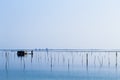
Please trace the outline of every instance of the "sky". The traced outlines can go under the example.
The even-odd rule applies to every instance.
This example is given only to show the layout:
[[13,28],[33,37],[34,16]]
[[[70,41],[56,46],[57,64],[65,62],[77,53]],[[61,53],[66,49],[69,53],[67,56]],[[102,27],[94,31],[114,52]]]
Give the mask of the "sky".
[[64,48],[91,49],[120,49],[120,19],[120,0],[0,0],[0,48],[30,48]]

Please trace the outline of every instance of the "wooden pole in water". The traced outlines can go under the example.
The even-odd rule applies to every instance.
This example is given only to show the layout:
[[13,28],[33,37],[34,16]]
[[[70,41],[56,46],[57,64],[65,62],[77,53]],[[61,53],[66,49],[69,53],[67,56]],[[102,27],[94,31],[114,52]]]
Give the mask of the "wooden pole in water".
[[88,71],[88,52],[86,55],[86,67]]
[[117,69],[117,56],[118,56],[116,51],[116,65],[115,65]]
[[31,62],[32,64],[33,54],[33,49],[31,52]]
[[53,64],[52,59],[52,55],[51,58],[51,66],[50,64],[51,68],[51,73],[52,71]]
[[94,56],[94,66],[96,66],[96,56]]
[[83,66],[83,54],[82,56],[82,68]]
[[6,51],[5,55],[6,61],[5,66],[5,70],[8,78],[8,53]]
[[68,72],[69,70],[70,65],[69,62],[69,58],[68,60]]
[[110,67],[110,61],[109,52],[108,55],[108,67]]

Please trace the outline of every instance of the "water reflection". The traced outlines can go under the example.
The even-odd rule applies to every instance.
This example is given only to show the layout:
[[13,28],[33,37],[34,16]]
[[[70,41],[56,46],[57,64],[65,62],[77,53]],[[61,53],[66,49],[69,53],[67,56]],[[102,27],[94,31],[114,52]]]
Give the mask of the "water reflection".
[[[119,58],[118,60],[119,55],[118,52],[112,53],[107,53],[109,54],[105,53],[90,53],[90,55],[87,51],[87,53],[79,52],[81,53],[71,53],[71,55],[68,53],[61,52],[61,53],[54,52],[50,52],[50,54],[47,50],[47,53],[43,52],[36,52],[34,53],[35,57],[33,56],[33,52],[31,53],[19,54],[14,53],[12,54],[11,55],[11,51],[10,54],[7,52],[5,52],[5,67],[6,71],[7,71],[9,63],[9,57],[13,56],[13,55],[14,54],[14,58],[15,60],[16,58],[16,62],[20,57],[21,59],[21,63],[22,61],[25,65],[25,59],[23,59],[29,57],[30,59],[31,64],[33,62],[37,64],[39,64],[39,61],[43,62],[42,64],[44,65],[48,63],[49,64],[50,62],[51,71],[53,67],[53,63],[55,65],[66,65],[67,63],[68,67],[69,68],[72,64],[72,66],[76,65],[74,66],[79,66],[83,67],[86,66],[86,69],[87,71],[90,66],[92,67],[93,66],[95,67],[96,66],[101,68],[105,66],[109,67],[111,66],[115,66],[116,69],[119,66],[118,63]],[[18,58],[15,57],[15,54],[17,55]],[[38,63],[34,61],[36,61],[37,59]],[[29,64],[28,62],[27,64]]]
[[5,62],[6,61],[5,63],[5,68],[7,78],[8,76],[8,72],[9,60],[9,53],[6,52],[5,55],[5,60],[6,58]]
[[68,70],[69,72],[70,65],[69,58],[68,61]]
[[[17,69],[15,70],[23,71],[25,74],[28,71],[51,71],[49,72],[60,71],[72,72],[76,71],[79,72],[83,71],[87,73],[93,72],[96,71],[106,71],[107,69],[108,73],[110,71],[114,71],[114,70],[118,71],[120,68],[120,64],[118,63],[120,60],[119,52],[49,52],[49,51],[47,48],[46,51],[37,51],[33,53],[33,51],[24,54],[20,54],[21,52],[18,54],[17,50],[16,52],[7,52],[1,53],[3,55],[4,53],[5,57],[4,57],[0,55],[0,59],[4,61],[1,61],[0,64],[0,70],[2,70],[2,64],[5,64],[4,67],[6,74],[7,77],[9,72],[11,70]],[[24,53],[23,51],[22,53]]]
[[117,68],[117,57],[118,55],[116,51],[116,62],[115,66],[116,64],[116,70]]
[[86,55],[86,69],[88,72],[88,52]]

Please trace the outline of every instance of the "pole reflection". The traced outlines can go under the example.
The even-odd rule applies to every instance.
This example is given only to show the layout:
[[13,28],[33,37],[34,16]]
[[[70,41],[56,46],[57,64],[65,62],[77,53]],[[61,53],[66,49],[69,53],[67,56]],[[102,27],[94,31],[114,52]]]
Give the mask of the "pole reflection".
[[9,53],[5,52],[5,57],[6,61],[5,64],[5,68],[7,79],[8,77],[8,72],[9,60]]
[[[28,54],[21,55],[14,52],[14,54],[11,53],[13,52],[7,52],[3,53],[5,54],[5,69],[7,76],[8,74],[8,69],[9,69],[8,67],[10,66],[12,68],[11,66],[15,66],[14,63],[18,65],[23,65],[23,67],[22,67],[24,72],[27,71],[25,70],[29,68],[32,69],[37,69],[38,66],[40,66],[39,70],[40,69],[45,68],[45,69],[49,68],[51,72],[57,69],[63,69],[70,72],[70,71],[75,69],[75,67],[78,67],[78,70],[82,70],[86,69],[87,73],[91,68],[92,66],[95,69],[99,69],[110,68],[114,67],[114,69],[118,69],[120,65],[118,62],[120,61],[119,54],[120,52],[48,52],[50,51],[46,49],[46,52],[42,51],[43,52],[35,52],[31,51],[31,53],[26,53]],[[11,58],[11,55],[14,61],[11,62],[9,58]],[[18,63],[20,58],[21,63],[22,64]],[[32,66],[29,65],[31,62]],[[16,58],[15,53],[17,56]],[[28,65],[30,66],[27,66]]]

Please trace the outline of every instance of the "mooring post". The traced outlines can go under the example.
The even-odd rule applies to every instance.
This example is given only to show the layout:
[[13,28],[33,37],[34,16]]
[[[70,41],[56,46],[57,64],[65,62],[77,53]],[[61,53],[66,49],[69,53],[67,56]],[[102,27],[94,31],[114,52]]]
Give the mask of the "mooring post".
[[69,62],[69,58],[68,60],[68,70],[69,72],[70,63]]
[[5,70],[8,78],[8,53],[6,51],[5,55],[6,61],[5,66]]
[[52,71],[53,63],[52,59],[52,55],[51,58],[51,66],[50,64],[51,68],[51,73]]
[[48,54],[48,48],[46,48],[47,56]]
[[65,62],[65,58],[63,54],[63,65]]
[[31,62],[32,64],[33,54],[33,49],[31,52]]
[[82,57],[82,62],[81,60],[82,64],[82,68],[83,66],[83,54]]
[[115,65],[117,69],[117,57],[118,55],[116,51],[116,64]]
[[94,66],[96,66],[96,56],[94,56]]
[[88,71],[88,52],[86,55],[86,67]]

